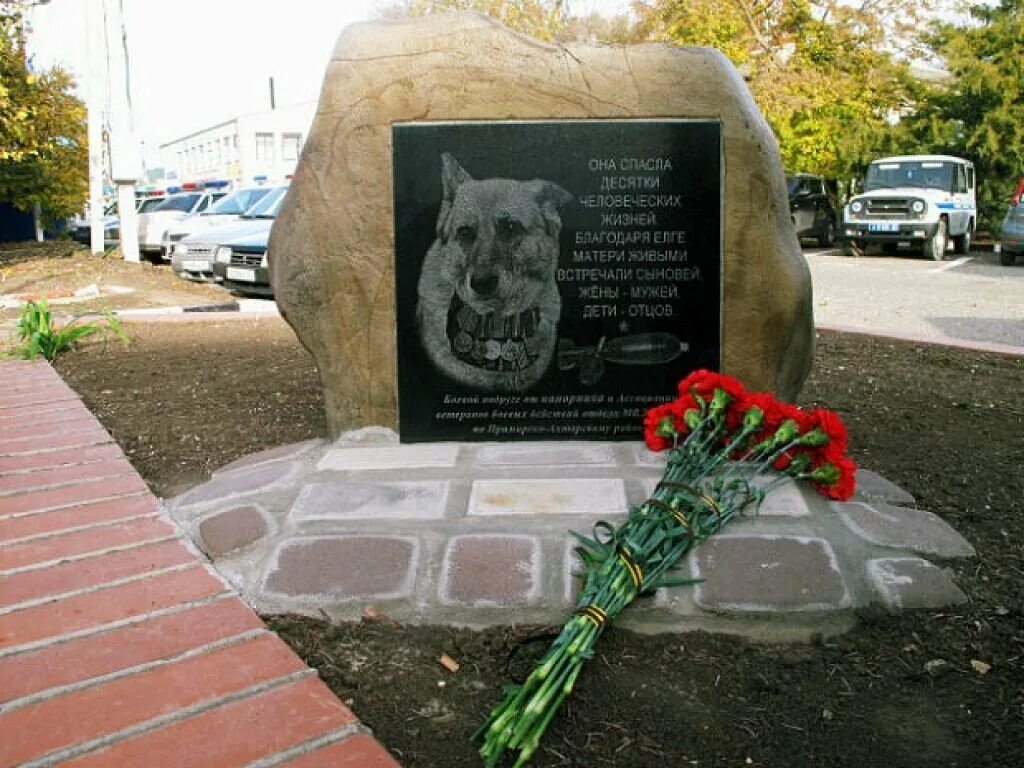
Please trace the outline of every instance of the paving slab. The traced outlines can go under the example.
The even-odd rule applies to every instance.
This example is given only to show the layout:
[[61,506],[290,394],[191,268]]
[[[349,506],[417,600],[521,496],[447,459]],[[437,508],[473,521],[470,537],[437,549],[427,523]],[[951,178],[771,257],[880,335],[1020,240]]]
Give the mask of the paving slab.
[[226,509],[215,513],[202,520],[198,526],[198,542],[204,551],[214,558],[247,546],[263,538],[270,530],[266,515],[257,505],[245,505]]
[[961,604],[967,601],[966,595],[959,589],[945,570],[921,558],[882,558],[869,561],[867,565],[868,576],[877,591],[880,601],[893,612],[908,609],[932,609]]
[[878,501],[871,504],[860,502],[834,503],[833,507],[851,530],[864,539],[874,544],[944,557],[962,557],[975,555],[973,547],[949,525],[935,514],[924,510],[897,506]]
[[410,520],[439,518],[444,516],[448,485],[446,481],[401,481],[363,482],[358,480],[350,482],[315,482],[303,486],[290,513],[295,521],[326,520],[366,520],[400,518]]
[[206,505],[255,493],[273,486],[287,479],[294,472],[294,463],[287,461],[273,461],[219,473],[211,480],[179,496],[170,503],[176,508],[182,508]]
[[480,466],[571,466],[578,465],[601,466],[615,466],[616,462],[614,448],[612,444],[542,443],[488,445],[477,450],[476,463]]
[[624,486],[620,479],[594,479],[569,478],[562,480],[528,479],[506,480],[474,480],[467,514],[477,516],[528,515],[621,515],[628,511]]
[[854,500],[878,500],[900,505],[913,505],[915,500],[912,494],[881,475],[872,471],[864,469],[858,469],[856,475],[856,489]]
[[534,537],[511,535],[465,535],[451,538],[446,552],[442,580],[441,599],[446,602],[476,605],[488,603],[505,606],[528,602],[539,594],[541,565],[539,540]]
[[373,446],[369,447],[349,446],[336,447],[328,451],[319,462],[318,469],[340,471],[420,469],[434,467],[453,467],[457,460],[459,448],[457,444],[430,444],[426,445]]
[[367,598],[397,598],[410,596],[419,546],[415,539],[405,537],[345,535],[316,538],[300,538],[288,541],[279,551],[268,573],[265,584],[267,590],[293,596],[325,596],[342,601]]
[[850,606],[850,597],[832,546],[823,539],[765,534],[741,536],[718,534],[707,541],[691,555],[694,577],[704,580],[696,586],[695,601],[701,607],[715,612],[760,613],[799,611],[836,611]]

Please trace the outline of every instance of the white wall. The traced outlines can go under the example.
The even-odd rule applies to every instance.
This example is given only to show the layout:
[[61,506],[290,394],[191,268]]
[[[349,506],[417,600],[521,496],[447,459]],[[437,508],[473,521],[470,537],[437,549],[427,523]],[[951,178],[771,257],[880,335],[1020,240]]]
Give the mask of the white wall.
[[[249,184],[258,176],[266,176],[269,183],[280,183],[294,172],[298,155],[311,127],[316,105],[313,101],[272,110],[244,115],[231,121],[205,129],[161,146],[161,155],[165,170],[177,172],[177,183],[197,182],[224,179]],[[257,152],[257,134],[265,135],[264,146],[270,145],[271,151],[266,153]],[[298,151],[293,153],[294,139],[297,135],[299,143]],[[295,157],[285,157],[286,153]]]

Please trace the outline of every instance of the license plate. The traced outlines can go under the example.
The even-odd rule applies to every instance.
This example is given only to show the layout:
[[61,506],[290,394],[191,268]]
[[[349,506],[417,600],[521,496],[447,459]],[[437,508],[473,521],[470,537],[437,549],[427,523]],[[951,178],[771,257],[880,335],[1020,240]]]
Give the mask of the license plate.
[[255,271],[250,269],[243,269],[231,267],[227,267],[226,274],[227,279],[248,282],[255,282]]
[[183,260],[183,267],[185,271],[196,271],[201,272],[210,270],[210,265],[209,261],[201,260]]
[[895,223],[870,223],[868,226],[869,231],[874,232],[899,232],[899,224]]

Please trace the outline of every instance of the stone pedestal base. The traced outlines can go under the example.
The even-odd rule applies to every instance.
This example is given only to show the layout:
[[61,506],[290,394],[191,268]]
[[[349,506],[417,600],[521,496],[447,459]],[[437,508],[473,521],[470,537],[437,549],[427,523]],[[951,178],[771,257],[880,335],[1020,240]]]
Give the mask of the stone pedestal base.
[[[588,533],[596,520],[618,521],[649,496],[662,472],[664,458],[635,443],[399,444],[390,430],[371,428],[348,434],[336,442],[310,441],[254,455],[218,471],[210,481],[170,501],[171,513],[259,612],[327,615],[337,620],[357,620],[367,605],[401,622],[481,626],[509,623],[559,623],[569,616],[578,587],[572,530]],[[799,639],[844,631],[854,624],[857,608],[876,602],[893,611],[947,606],[967,599],[945,572],[924,557],[973,557],[973,548],[937,516],[914,507],[911,495],[874,473],[860,471],[857,497],[848,503],[828,503],[810,488],[788,483],[770,494],[757,512],[735,520],[688,557],[680,575],[703,580],[693,587],[665,589],[632,605],[617,624],[641,631],[658,632],[703,629],[774,639]]]

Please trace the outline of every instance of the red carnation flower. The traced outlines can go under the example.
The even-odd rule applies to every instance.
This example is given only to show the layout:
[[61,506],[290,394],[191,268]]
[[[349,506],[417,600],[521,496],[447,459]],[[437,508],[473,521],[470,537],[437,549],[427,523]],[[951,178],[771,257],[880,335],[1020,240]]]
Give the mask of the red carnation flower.
[[845,456],[837,459],[833,462],[839,471],[839,477],[836,482],[826,486],[817,486],[820,493],[831,499],[839,501],[845,501],[853,495],[856,485],[855,473],[856,465],[852,460]]
[[841,418],[833,411],[819,407],[811,412],[816,422],[816,426],[829,436],[829,444],[844,453],[848,445],[848,435],[846,427]]
[[706,400],[710,400],[717,388],[723,389],[735,400],[739,400],[746,394],[746,390],[737,379],[715,372],[704,369],[700,369],[691,373],[679,383],[678,388],[680,395],[688,395],[695,391],[699,396]]

